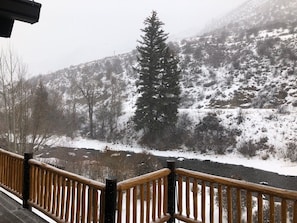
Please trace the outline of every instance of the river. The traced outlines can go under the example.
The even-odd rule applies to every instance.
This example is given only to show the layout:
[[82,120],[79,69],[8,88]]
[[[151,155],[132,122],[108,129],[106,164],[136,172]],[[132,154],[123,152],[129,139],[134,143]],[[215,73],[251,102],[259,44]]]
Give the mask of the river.
[[167,160],[174,160],[176,163],[176,167],[179,167],[187,169],[201,172],[215,175],[225,177],[238,179],[260,184],[266,184],[270,186],[297,191],[297,176],[289,176],[281,175],[276,173],[239,165],[226,164],[214,162],[208,160],[186,159],[180,160],[176,158],[172,157],[168,158],[164,157],[158,157],[163,166],[167,166]]

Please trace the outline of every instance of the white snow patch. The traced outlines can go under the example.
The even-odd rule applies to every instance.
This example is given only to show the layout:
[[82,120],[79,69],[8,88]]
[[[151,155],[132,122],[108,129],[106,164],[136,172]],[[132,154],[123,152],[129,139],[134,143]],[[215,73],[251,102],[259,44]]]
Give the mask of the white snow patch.
[[95,140],[86,139],[82,138],[76,138],[72,140],[68,138],[64,137],[64,140],[60,139],[60,142],[62,142],[63,146],[74,148],[84,148],[93,149],[101,151],[104,151],[107,146],[110,150],[117,151],[123,151],[139,153],[145,152],[149,153],[153,155],[165,157],[175,157],[181,159],[190,159],[209,160],[215,162],[230,164],[241,165],[254,168],[277,173],[283,175],[297,176],[297,163],[294,163],[288,160],[269,157],[266,161],[258,157],[248,158],[244,157],[240,154],[236,153],[232,153],[227,155],[213,155],[201,154],[194,152],[187,152],[182,150],[168,151],[150,150],[140,147],[136,145],[132,147],[125,145],[108,143]]

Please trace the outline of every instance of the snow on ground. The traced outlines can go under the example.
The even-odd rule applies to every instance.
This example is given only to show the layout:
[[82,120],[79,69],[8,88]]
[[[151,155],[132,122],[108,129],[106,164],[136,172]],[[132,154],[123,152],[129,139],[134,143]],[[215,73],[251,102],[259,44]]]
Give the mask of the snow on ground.
[[[54,139],[54,145],[73,148],[82,148],[93,149],[102,151],[106,149],[117,151],[128,151],[137,153],[148,152],[156,156],[192,159],[209,160],[216,162],[231,164],[242,165],[247,167],[251,167],[284,175],[297,176],[297,162],[295,163],[285,158],[288,157],[287,148],[290,143],[295,144],[297,140],[296,134],[297,128],[297,110],[290,108],[288,112],[280,112],[274,109],[179,109],[180,114],[188,114],[191,119],[194,127],[205,116],[209,113],[215,113],[220,120],[222,125],[227,128],[233,129],[237,129],[241,131],[241,135],[237,137],[237,144],[232,153],[225,155],[202,154],[192,151],[181,150],[171,151],[165,151],[151,150],[141,147],[136,142],[133,146],[101,142],[96,140],[92,140],[79,137],[72,139],[64,137]],[[237,151],[240,145],[251,141],[254,143],[266,141],[265,145],[274,148],[274,154],[266,150],[258,152],[256,156],[251,158],[245,157]],[[128,120],[130,116],[128,115],[123,119]],[[243,120],[239,124],[239,119]]]
[[221,163],[240,165],[277,173],[282,175],[297,176],[297,163],[294,163],[288,160],[269,157],[267,160],[264,160],[259,157],[247,158],[237,153],[233,153],[226,155],[213,155],[201,154],[193,152],[188,152],[180,150],[170,151],[166,151],[150,150],[140,147],[136,145],[132,147],[132,146],[102,142],[96,140],[92,140],[83,138],[78,138],[72,139],[63,137],[56,141],[56,146],[61,146],[73,148],[80,148],[93,149],[103,151],[106,149],[117,151],[128,151],[137,153],[148,152],[156,156],[169,157],[173,157],[181,159],[191,159],[208,160]]

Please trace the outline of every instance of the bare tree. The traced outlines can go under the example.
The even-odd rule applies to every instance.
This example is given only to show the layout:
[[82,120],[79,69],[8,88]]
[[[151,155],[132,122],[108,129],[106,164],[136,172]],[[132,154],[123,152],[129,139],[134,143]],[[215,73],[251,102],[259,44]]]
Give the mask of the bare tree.
[[66,110],[67,116],[66,114],[67,120],[66,126],[67,128],[66,135],[72,137],[72,139],[75,135],[74,133],[78,128],[77,107],[76,87],[76,85],[74,84],[70,84],[70,88],[68,90],[68,94],[69,98],[66,99]]
[[114,136],[115,131],[117,128],[118,121],[118,117],[120,116],[122,109],[122,104],[121,100],[122,100],[121,90],[120,81],[114,77],[112,77],[111,80],[110,86],[107,87],[110,89],[109,94],[108,96],[109,100],[107,100],[105,108],[107,111],[106,119],[107,119],[108,126],[109,138],[113,138]]
[[0,84],[1,106],[1,110],[3,115],[4,123],[3,128],[1,134],[6,140],[8,145],[8,149],[15,152],[21,153],[24,151],[25,141],[25,134],[27,123],[27,115],[26,117],[28,106],[27,108],[28,102],[29,92],[27,92],[25,79],[26,73],[26,67],[14,53],[10,48],[8,51],[1,50],[0,59]]
[[0,137],[6,142],[8,150],[21,154],[27,151],[33,152],[33,150],[47,143],[47,139],[55,133],[55,123],[59,123],[59,115],[57,111],[58,104],[53,102],[50,103],[48,99],[48,94],[45,87],[41,83],[36,87],[31,84],[26,78],[26,68],[18,57],[17,58],[11,49],[7,51],[2,50],[0,56],[0,115],[1,120]]
[[103,93],[102,82],[98,79],[93,76],[88,76],[87,78],[85,74],[77,75],[70,74],[66,75],[65,76],[70,79],[72,87],[76,89],[77,90],[79,94],[81,94],[87,105],[88,110],[89,128],[89,134],[90,138],[95,138],[95,128],[94,113],[96,104],[98,101],[100,97],[102,97]]
[[79,90],[83,96],[87,103],[88,109],[89,125],[90,137],[93,138],[94,138],[94,118],[93,120],[94,114],[94,106],[96,102],[96,94],[95,96],[96,87],[94,83],[89,83],[83,82],[82,85],[79,85],[77,86]]
[[[88,70],[86,67],[78,71],[70,71],[64,74],[64,77],[70,81],[70,86],[71,86],[68,90],[70,96],[70,100],[80,103],[85,107],[86,104],[88,115],[88,131],[90,138],[94,138],[98,137],[102,139],[113,137],[114,132],[117,127],[117,122],[121,112],[121,94],[122,84],[118,77],[117,79],[114,73],[110,72],[104,73],[91,74],[92,71]],[[81,95],[81,98],[78,98],[77,95]],[[83,98],[84,103],[81,102]]]

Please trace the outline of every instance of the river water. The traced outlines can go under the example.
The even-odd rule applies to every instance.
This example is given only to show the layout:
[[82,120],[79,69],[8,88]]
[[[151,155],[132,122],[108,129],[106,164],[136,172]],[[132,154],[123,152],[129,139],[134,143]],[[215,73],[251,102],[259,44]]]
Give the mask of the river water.
[[[245,167],[241,165],[223,164],[224,163],[213,162],[208,160],[186,159],[182,160],[182,161],[175,158],[158,157],[163,166],[167,166],[167,160],[174,160],[176,163],[176,167],[179,167],[187,169],[201,172],[215,175],[225,177],[243,180],[250,182],[261,184],[266,184],[270,186],[297,191],[297,176],[290,176],[280,175],[276,173],[248,167]],[[273,166],[270,168],[273,169]]]

